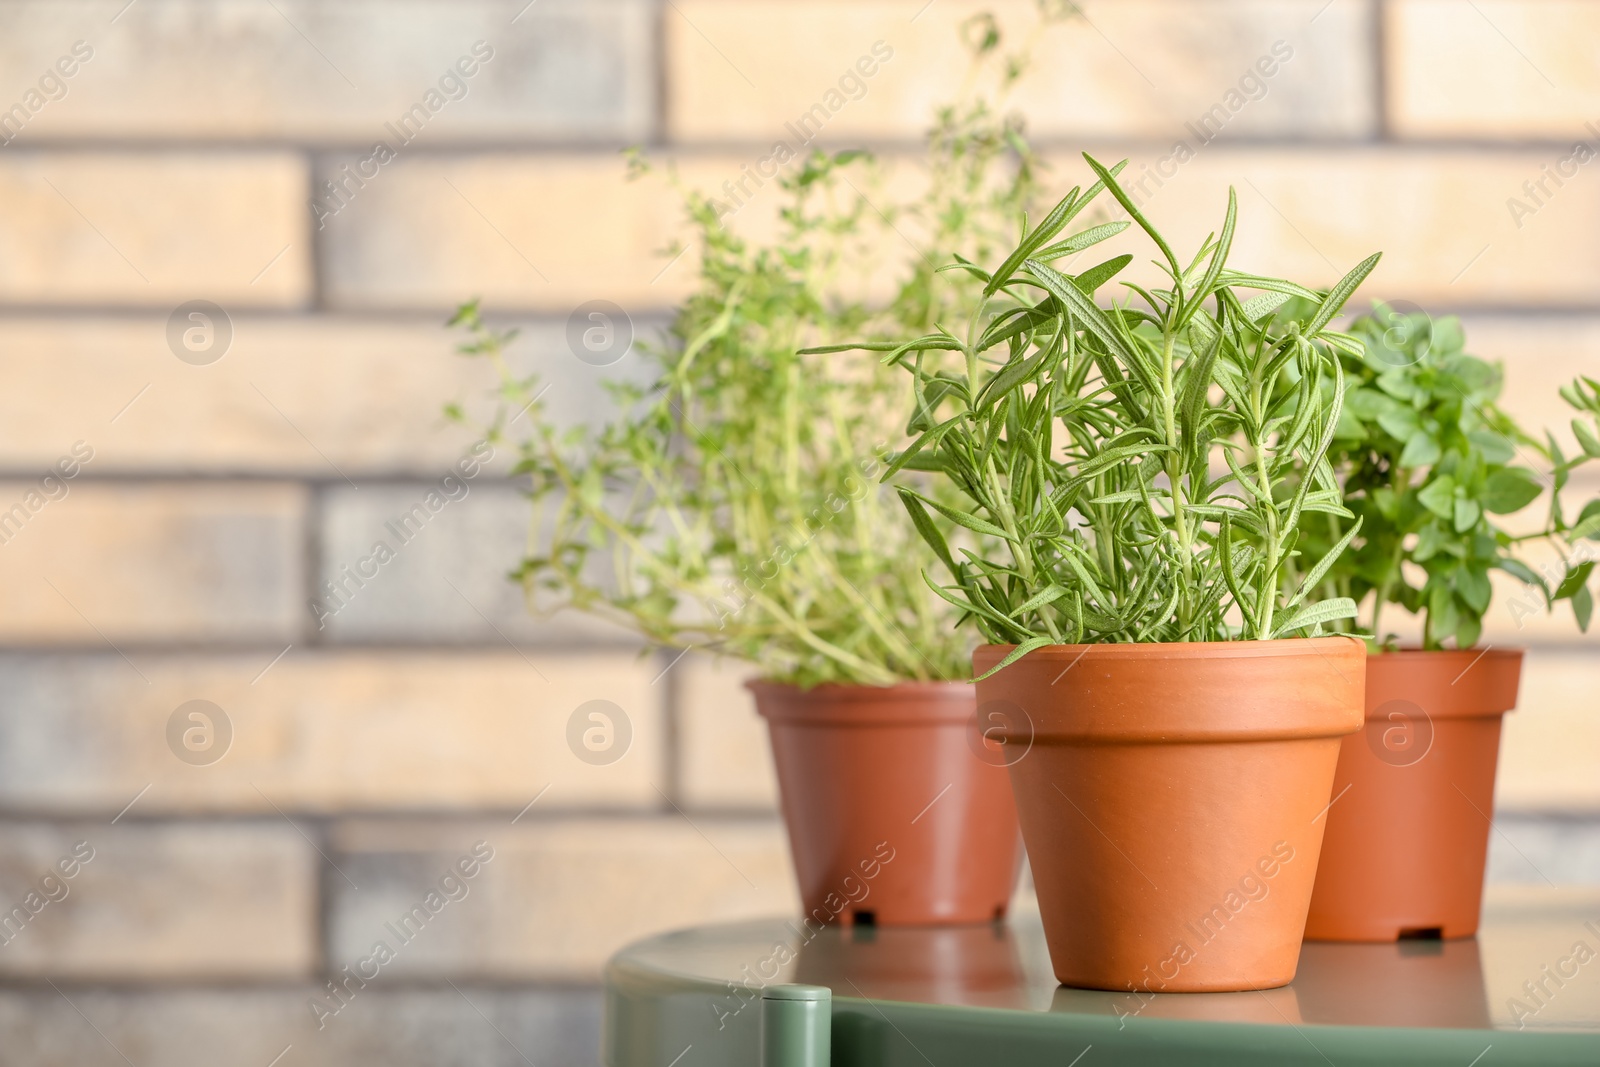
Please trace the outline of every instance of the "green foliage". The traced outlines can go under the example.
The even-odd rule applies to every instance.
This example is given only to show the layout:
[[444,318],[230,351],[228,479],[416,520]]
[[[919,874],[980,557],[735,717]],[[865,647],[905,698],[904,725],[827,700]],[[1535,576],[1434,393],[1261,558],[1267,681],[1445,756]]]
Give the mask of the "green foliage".
[[[935,589],[990,641],[1019,646],[1007,662],[1041,645],[1086,642],[1168,642],[1274,638],[1318,631],[1323,624],[1356,613],[1353,602],[1305,600],[1338,550],[1322,553],[1302,589],[1280,593],[1287,567],[1300,557],[1300,524],[1317,513],[1349,518],[1324,456],[1339,419],[1342,382],[1337,350],[1357,351],[1357,342],[1327,325],[1379,258],[1369,257],[1326,294],[1227,267],[1237,208],[1231,191],[1224,225],[1185,266],[1116,181],[1115,172],[1085,156],[1097,179],[1087,190],[1073,189],[992,272],[962,258],[946,269],[984,284],[962,336],[941,328],[899,343],[858,343],[911,372],[914,392],[913,442],[892,461],[889,472],[932,472],[961,492],[958,507],[905,483],[898,488],[916,525],[954,579]],[[1070,275],[1049,264],[1111,236],[1126,224],[1093,226],[1061,241],[1061,232],[1107,190],[1159,251],[1167,287],[1150,289],[1129,283],[1124,303],[1098,304],[1094,293],[1129,263],[1127,254]],[[958,545],[941,536],[938,518],[961,526]],[[1279,309],[1292,296],[1307,301],[1296,315]]]
[[[619,622],[660,646],[717,650],[758,665],[767,677],[808,685],[823,682],[890,684],[904,679],[955,679],[968,675],[966,642],[954,627],[955,610],[926,591],[921,574],[935,559],[879,479],[904,400],[905,378],[896,370],[800,356],[800,346],[926,330],[941,316],[964,315],[978,298],[979,283],[939,284],[932,266],[956,253],[987,259],[1033,196],[1035,162],[1016,125],[982,102],[942,109],[929,139],[924,190],[900,201],[880,189],[874,162],[859,153],[813,154],[791,163],[774,196],[781,200],[780,233],[770,245],[747,241],[723,223],[724,207],[693,191],[682,191],[700,264],[696,288],[677,310],[664,339],[635,347],[648,366],[648,386],[610,385],[615,414],[602,426],[561,431],[544,418],[538,377],[518,375],[504,357],[509,336],[486,326],[473,303],[451,320],[471,332],[461,351],[491,359],[500,368],[500,413],[488,430],[495,441],[520,433],[518,474],[527,477],[537,511],[528,555],[515,575],[540,613],[571,607]],[[891,299],[872,303],[860,295],[873,275],[903,278]],[[996,43],[984,32],[975,50],[993,52]],[[927,521],[935,532],[951,528],[943,519]]]
[[[1600,397],[1592,380],[1580,378],[1561,393],[1589,421],[1574,419],[1573,430],[1583,452],[1568,459],[1552,435],[1538,442],[1497,405],[1503,379],[1500,368],[1466,352],[1460,321],[1376,305],[1372,313],[1355,319],[1349,331],[1364,341],[1364,353],[1344,352],[1341,357],[1350,388],[1329,457],[1361,526],[1349,549],[1324,576],[1317,595],[1371,603],[1360,629],[1381,640],[1384,608],[1391,603],[1423,618],[1425,648],[1470,647],[1478,640],[1491,600],[1490,571],[1505,570],[1538,591],[1543,607],[1569,599],[1581,628],[1586,628],[1594,599],[1585,584],[1592,566],[1572,554],[1578,539],[1600,535],[1600,500],[1593,502],[1570,524],[1562,512],[1559,493],[1576,467],[1600,454]],[[1493,517],[1519,513],[1543,497],[1549,501],[1542,528],[1516,537],[1498,527]],[[1565,562],[1556,575],[1541,575],[1518,556],[1534,540],[1555,544]],[[1309,529],[1322,546],[1346,537],[1351,523],[1331,515]]]

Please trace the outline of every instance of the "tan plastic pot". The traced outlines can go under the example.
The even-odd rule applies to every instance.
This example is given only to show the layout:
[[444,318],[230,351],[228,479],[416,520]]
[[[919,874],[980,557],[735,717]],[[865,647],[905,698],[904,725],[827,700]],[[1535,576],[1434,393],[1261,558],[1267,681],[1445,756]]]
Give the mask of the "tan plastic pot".
[[1478,928],[1502,716],[1516,705],[1523,653],[1519,650],[1405,650],[1372,655],[1367,668],[1365,729],[1342,742],[1323,849],[1306,930],[1307,939],[1342,941],[1392,941],[1409,937],[1470,938]]
[[[1333,637],[1265,642],[1065,646],[1041,648],[977,685],[981,716],[1005,721],[1001,729],[1055,976],[1067,986],[1145,992],[1235,992],[1282,986],[1294,977],[1340,739],[1361,725],[1365,649],[1355,638]],[[985,673],[1011,650],[1005,646],[983,646],[974,653],[975,674]]]
[[805,917],[810,921],[907,925],[990,922],[1005,915],[1020,871],[1021,847],[1015,807],[997,744],[987,746],[976,736],[974,687],[964,683],[906,683],[890,687],[823,685],[805,691],[795,686],[758,681],[748,683],[769,729],[785,819]]

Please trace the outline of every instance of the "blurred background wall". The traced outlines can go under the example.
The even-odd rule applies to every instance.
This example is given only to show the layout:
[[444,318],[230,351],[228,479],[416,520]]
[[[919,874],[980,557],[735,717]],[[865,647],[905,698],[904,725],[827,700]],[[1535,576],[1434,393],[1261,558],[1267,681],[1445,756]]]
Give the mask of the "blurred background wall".
[[[956,27],[988,8],[1009,28],[1032,24],[1032,2],[716,0],[106,0],[0,4],[0,297],[0,909],[25,908],[0,934],[0,1059],[9,1064],[578,1064],[597,1060],[599,966],[625,940],[672,926],[786,911],[793,899],[764,738],[731,669],[652,654],[582,620],[532,623],[501,575],[519,559],[525,515],[503,451],[464,476],[473,436],[440,418],[444,401],[481,396],[486,369],[455,356],[441,322],[466,297],[525,329],[515,357],[551,382],[546,401],[562,419],[595,412],[603,379],[631,368],[582,363],[567,344],[568,317],[585,301],[611,300],[648,332],[693,279],[693,260],[657,256],[679,221],[675,198],[658,182],[625,184],[619,148],[640,143],[678,157],[688,179],[714,189],[738,180],[818,102],[828,113],[819,142],[913,155],[932,106],[953,96],[965,67]],[[1472,349],[1508,365],[1510,407],[1536,423],[1565,424],[1555,385],[1600,367],[1600,164],[1574,163],[1575,144],[1600,150],[1600,5],[1556,0],[1121,0],[1089,3],[1038,41],[1038,66],[1016,101],[1070,185],[1078,149],[1133,157],[1150,213],[1188,242],[1218,223],[1229,182],[1242,198],[1237,261],[1324,285],[1375,247],[1387,255],[1369,290],[1464,316]],[[1507,721],[1491,877],[1538,884],[1600,882],[1600,643],[1563,618],[1516,620],[1501,601],[1484,640],[1532,645],[1520,711]],[[370,983],[325,990],[432,891],[439,902]],[[622,710],[609,762],[579,759],[568,724],[595,699]],[[826,93],[879,41],[891,51],[858,97],[831,108]]]

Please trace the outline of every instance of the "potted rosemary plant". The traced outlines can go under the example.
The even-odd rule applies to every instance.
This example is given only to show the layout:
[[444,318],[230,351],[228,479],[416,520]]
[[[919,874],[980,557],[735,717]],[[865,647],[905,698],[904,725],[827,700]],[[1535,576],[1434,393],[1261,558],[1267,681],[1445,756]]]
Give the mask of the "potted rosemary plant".
[[[965,498],[958,508],[907,483],[898,488],[913,520],[952,578],[935,588],[988,642],[973,653],[981,715],[999,722],[1056,977],[1067,985],[1153,992],[1240,990],[1280,986],[1293,978],[1340,738],[1360,728],[1364,646],[1348,636],[1318,636],[1321,625],[1355,614],[1350,599],[1307,602],[1343,543],[1316,559],[1301,555],[1300,526],[1322,512],[1349,517],[1324,456],[1338,422],[1343,386],[1339,354],[1360,346],[1328,325],[1379,258],[1366,259],[1327,293],[1229,268],[1236,205],[1231,192],[1224,224],[1191,261],[1182,262],[1107,169],[1086,156],[1097,181],[1068,195],[993,268],[960,259],[950,267],[983,285],[963,332],[938,329],[896,344],[862,344],[911,372],[919,434],[890,464],[889,473],[930,472]],[[1126,254],[1070,274],[1053,265],[1107,235],[1105,225],[1061,239],[1064,229],[1107,190],[1155,248],[1166,280],[1106,306],[1094,295],[1132,260]],[[1284,573],[1293,560],[1311,567],[1301,588],[1284,593]],[[1309,302],[1299,315],[1280,310],[1294,296]],[[953,544],[939,523],[960,527]],[[1293,477],[1302,460],[1314,476]]]
[[[1493,599],[1490,574],[1498,569],[1526,584],[1514,607],[1529,612],[1569,601],[1580,629],[1587,629],[1594,603],[1587,583],[1595,557],[1578,542],[1600,535],[1600,499],[1569,521],[1559,499],[1574,469],[1600,454],[1600,394],[1594,381],[1579,380],[1561,391],[1580,416],[1571,425],[1581,451],[1568,458],[1552,434],[1539,442],[1497,405],[1503,379],[1499,368],[1468,353],[1459,321],[1378,305],[1349,328],[1365,342],[1365,353],[1341,355],[1350,387],[1329,457],[1361,531],[1327,572],[1313,597],[1354,599],[1366,609],[1354,628],[1373,642],[1367,670],[1365,730],[1343,742],[1306,934],[1316,940],[1390,941],[1407,937],[1469,937],[1478,926],[1502,716],[1516,706],[1523,650],[1476,646]],[[1323,547],[1346,539],[1352,521],[1330,514],[1308,525],[1309,541]],[[1386,607],[1420,620],[1420,644],[1406,649],[1385,629]],[[1544,518],[1517,535],[1500,528],[1497,518],[1530,510],[1542,498],[1548,499]],[[1523,558],[1533,543],[1548,545],[1560,561],[1547,578]]]
[[[724,224],[720,205],[694,192],[685,193],[700,264],[697,286],[677,310],[664,341],[642,346],[649,384],[611,386],[616,415],[600,428],[561,431],[542,418],[537,380],[514,373],[503,357],[507,336],[487,327],[471,304],[456,317],[473,335],[462,350],[495,360],[501,370],[501,417],[490,433],[504,440],[514,413],[531,412],[517,445],[536,509],[530,552],[517,573],[538,612],[574,609],[618,621],[658,648],[708,651],[753,664],[761,678],[749,684],[769,731],[802,904],[808,921],[910,924],[990,921],[1006,913],[1020,869],[1021,847],[1012,797],[996,743],[978,735],[964,642],[954,629],[955,609],[928,594],[921,572],[936,561],[881,480],[888,442],[901,431],[904,377],[891,367],[864,372],[847,356],[826,365],[798,353],[801,347],[857,335],[922,330],[941,317],[964,313],[979,291],[934,285],[934,249],[986,257],[1032,193],[1034,163],[1013,126],[976,104],[944,111],[930,138],[930,184],[914,202],[863,197],[871,176],[859,153],[811,154],[781,181],[781,234],[770,244],[751,243]],[[862,298],[875,272],[906,278],[892,297],[873,304]],[[906,228],[925,243],[904,256]]]

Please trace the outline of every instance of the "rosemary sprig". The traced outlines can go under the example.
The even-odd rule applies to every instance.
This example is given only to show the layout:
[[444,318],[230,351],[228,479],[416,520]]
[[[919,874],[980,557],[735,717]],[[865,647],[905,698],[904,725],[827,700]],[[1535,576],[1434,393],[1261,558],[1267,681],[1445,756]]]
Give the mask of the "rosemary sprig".
[[[938,329],[891,344],[862,344],[910,373],[917,402],[912,424],[922,431],[892,462],[889,472],[934,472],[961,495],[958,507],[903,481],[898,488],[914,523],[953,577],[949,584],[929,583],[990,641],[1019,646],[1003,664],[1047,643],[1271,639],[1307,633],[1356,612],[1349,599],[1308,600],[1316,581],[1283,592],[1292,561],[1321,576],[1344,544],[1309,562],[1301,558],[1300,526],[1314,512],[1349,518],[1325,456],[1340,416],[1343,383],[1338,351],[1359,350],[1358,341],[1329,329],[1330,321],[1379,260],[1370,256],[1327,292],[1233,270],[1227,264],[1237,214],[1232,191],[1223,225],[1185,266],[1105,166],[1085,155],[1096,181],[1067,195],[992,273],[970,262],[953,266],[984,286],[961,334]],[[1101,304],[1094,295],[1132,260],[1123,254],[1070,276],[1045,262],[1067,223],[1107,191],[1159,252],[1166,287],[1151,289],[1130,283],[1123,303]],[[1085,229],[1064,243],[1081,249],[1113,235],[1116,226]],[[959,526],[959,545],[943,535],[939,521]]]

